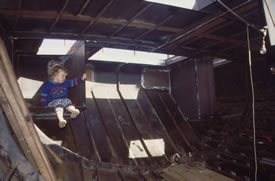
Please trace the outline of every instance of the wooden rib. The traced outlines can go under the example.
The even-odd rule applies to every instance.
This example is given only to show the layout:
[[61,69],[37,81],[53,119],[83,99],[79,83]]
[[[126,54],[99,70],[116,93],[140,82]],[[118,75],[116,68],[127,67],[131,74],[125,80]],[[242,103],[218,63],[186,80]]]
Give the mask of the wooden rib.
[[15,124],[14,120],[16,120],[16,118],[13,111],[12,110],[7,100],[1,87],[0,88],[0,95],[1,105],[6,115],[9,122],[10,123],[13,130],[17,138],[19,144],[24,154],[29,162],[36,168],[37,168],[37,166],[33,157],[28,147],[21,130],[18,125],[19,124]]
[[0,76],[1,86],[9,104],[11,108],[14,113],[16,119],[14,124],[18,124],[18,125],[21,130],[30,150],[39,169],[41,174],[49,181],[53,181],[56,180],[53,170],[46,155],[39,138],[37,133],[34,127],[31,116],[26,106],[16,78],[11,65],[9,59],[5,46],[1,38],[0,40],[0,54],[2,58],[0,69]]

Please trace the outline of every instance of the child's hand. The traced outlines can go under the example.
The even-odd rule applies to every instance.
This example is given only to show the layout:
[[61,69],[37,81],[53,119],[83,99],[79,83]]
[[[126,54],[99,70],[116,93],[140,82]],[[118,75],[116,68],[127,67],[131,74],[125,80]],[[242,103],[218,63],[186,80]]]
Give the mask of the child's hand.
[[87,76],[85,72],[82,76],[82,79],[83,81],[87,79]]

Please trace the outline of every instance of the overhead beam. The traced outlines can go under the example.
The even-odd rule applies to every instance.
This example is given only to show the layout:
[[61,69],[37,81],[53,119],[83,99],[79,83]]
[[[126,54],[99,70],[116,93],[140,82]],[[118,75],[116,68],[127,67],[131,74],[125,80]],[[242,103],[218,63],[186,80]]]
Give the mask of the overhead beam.
[[[230,12],[228,11],[225,12],[211,19],[206,22],[199,25],[184,33],[183,33],[172,40],[161,45],[155,49],[154,50],[154,51],[160,48],[176,43],[180,43],[188,40],[199,35],[224,22],[228,19],[224,18],[224,16]],[[247,1],[239,5],[232,9],[234,11],[239,14],[240,14],[247,11],[248,10],[257,6],[258,6],[258,1]]]
[[[183,32],[183,28],[178,28],[163,26],[158,26],[154,24],[145,23],[141,22],[134,22],[128,23],[128,21],[119,19],[103,18],[98,17],[82,16],[76,16],[67,14],[63,14],[60,18],[60,20],[76,21],[85,22],[90,22],[91,24],[96,21],[97,22],[107,24],[112,24],[125,26],[124,25],[140,28],[153,29],[171,32],[180,33],[178,32]],[[37,19],[57,19],[59,15],[58,13],[54,12],[45,12],[41,11],[39,12],[35,11],[31,11],[19,10],[21,11],[13,10],[0,10],[0,14],[5,15],[14,16],[18,15],[20,17],[27,17]],[[86,28],[88,27],[87,25]]]
[[148,47],[152,48],[157,46],[157,44],[153,42],[149,41],[138,40],[134,40],[125,38],[117,38],[113,37],[111,38],[104,36],[92,35],[84,34],[86,35],[81,35],[73,33],[67,33],[49,32],[51,33],[43,32],[39,32],[19,31],[12,31],[7,33],[10,34],[8,35],[21,39],[32,39],[51,38],[67,39],[80,40],[89,40],[94,42],[95,43],[100,43],[102,42],[112,44],[122,44],[134,46],[139,47]]
[[142,45],[138,46],[135,44],[130,42],[128,43],[111,42],[101,42],[99,41],[95,42],[91,41],[92,42],[86,42],[86,46],[88,47],[92,47],[103,48],[103,47],[114,48],[124,49],[131,50],[148,51],[152,51],[150,50],[155,47],[151,46],[146,46]]

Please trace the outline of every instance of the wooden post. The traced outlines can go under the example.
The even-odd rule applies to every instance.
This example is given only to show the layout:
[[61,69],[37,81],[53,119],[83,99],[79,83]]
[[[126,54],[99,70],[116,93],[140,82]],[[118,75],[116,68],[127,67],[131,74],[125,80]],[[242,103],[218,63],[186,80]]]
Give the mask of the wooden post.
[[[2,95],[0,96],[6,98],[6,109],[3,109],[8,117],[10,124],[16,135],[18,140],[24,139],[26,142],[26,149],[20,145],[24,153],[30,152],[34,160],[35,164],[33,166],[38,168],[42,176],[48,181],[55,181],[56,179],[55,175],[48,159],[43,148],[33,123],[32,118],[26,105],[19,87],[7,53],[5,46],[1,38],[0,41],[0,83]],[[29,160],[32,164],[32,159],[30,155],[26,154],[26,156]]]

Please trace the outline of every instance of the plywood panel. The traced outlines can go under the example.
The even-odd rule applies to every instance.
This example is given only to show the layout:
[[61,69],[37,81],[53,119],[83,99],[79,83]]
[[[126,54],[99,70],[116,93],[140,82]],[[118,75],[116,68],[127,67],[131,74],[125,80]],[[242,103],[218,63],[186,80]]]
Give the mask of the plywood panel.
[[128,175],[124,174],[120,174],[121,178],[122,176],[123,181],[138,181],[142,180],[143,177],[140,175],[141,176],[137,175],[132,175],[126,174]]
[[173,141],[167,132],[166,128],[164,127],[157,114],[148,97],[142,89],[139,89],[137,100],[138,101],[147,120],[149,124],[152,128],[163,140],[165,144],[165,154],[169,157],[170,157],[176,153],[178,152],[178,150]]
[[53,120],[46,120],[40,119],[42,120],[35,120],[35,122],[34,122],[47,136],[61,145],[69,149],[74,152],[78,152],[77,151],[74,140],[72,131],[70,125],[71,124],[67,124],[65,128],[61,129],[58,126],[58,121],[57,119]]
[[83,180],[82,174],[82,170],[79,164],[76,164],[72,162],[69,160],[65,160],[64,163],[65,169],[64,174],[65,172],[63,179],[63,181],[70,181]]
[[98,174],[98,181],[112,181],[110,180],[115,181],[122,181],[121,177],[117,174],[119,173],[110,173],[99,171]]
[[234,180],[230,178],[213,171],[206,168],[202,166],[186,165],[181,164],[179,165],[175,165],[164,169],[162,175],[164,178],[170,181],[195,181],[193,180],[200,181],[225,181],[232,181]]
[[88,159],[96,160],[96,153],[91,141],[91,139],[88,131],[86,122],[85,118],[83,114],[85,113],[81,112],[79,116],[75,119],[71,119],[70,122],[73,134],[77,148],[77,152],[82,156],[86,157]]
[[172,116],[168,110],[168,109],[160,97],[159,92],[153,91],[146,91],[147,95],[149,96],[150,100],[155,108],[160,119],[164,125],[166,129],[176,145],[180,152],[184,152],[187,147],[188,149],[188,146],[181,134],[181,132],[178,127],[175,123]]
[[161,98],[164,102],[169,110],[170,114],[174,117],[173,118],[176,122],[180,128],[185,137],[185,139],[189,145],[189,149],[187,150],[188,152],[199,147],[199,144],[200,142],[198,138],[192,128],[190,124],[186,121],[181,113],[178,108],[176,104],[170,95],[166,93],[162,93],[161,96]]
[[96,171],[89,170],[85,168],[82,168],[83,174],[83,181],[97,181],[97,176],[98,178]]
[[[165,150],[162,135],[157,134],[157,133],[154,129],[148,122],[137,99],[138,91],[135,85],[131,86],[132,87],[121,85],[120,86],[120,91],[129,111],[138,130],[142,137],[143,141],[144,141],[147,148],[149,150],[153,160],[153,162],[157,163],[161,165],[165,165],[167,163],[167,159],[165,157]],[[163,144],[160,143],[162,142]]]
[[[131,141],[139,140],[140,142],[141,137],[134,124],[132,119],[128,113],[126,108],[117,91],[116,90],[108,89],[107,92],[108,96],[113,98],[112,99],[108,99],[109,103],[111,106],[118,124],[120,124],[119,125],[124,136],[124,137],[128,143],[128,148],[130,152],[130,148],[129,146],[134,146],[132,145],[131,145]],[[132,158],[134,158],[138,165],[150,165],[150,159],[147,157],[141,157],[133,151],[132,152]],[[146,151],[143,146],[144,145],[138,145],[143,149],[145,153]]]
[[[87,107],[85,112],[85,116],[87,120],[88,124],[88,128],[90,133],[93,138],[98,152],[99,158],[101,161],[118,163],[118,160],[116,155],[113,151],[113,149],[110,143],[109,137],[107,135],[105,129],[100,120],[100,117],[97,110],[94,100],[91,98],[87,98],[86,101],[86,105]],[[90,92],[90,94],[89,96],[92,97]],[[89,94],[89,93],[85,93],[88,94]]]
[[[124,138],[124,136],[120,129],[120,125],[117,124],[116,116],[115,116],[111,106],[110,105],[108,101],[109,97],[107,91],[105,90],[109,88],[100,87],[102,88],[99,88],[93,89],[93,92],[94,98],[98,106],[101,116],[104,125],[107,131],[111,141],[113,147],[121,163],[126,164],[134,165],[135,164],[132,159],[129,159],[129,150],[128,146],[129,144]],[[111,89],[114,90],[115,92],[115,89]]]
[[[68,69],[69,70],[68,79],[73,79],[80,76],[80,78],[84,72],[85,74],[85,66],[86,62],[85,55],[85,45],[84,41],[78,41],[77,43],[73,45],[73,46],[68,53],[71,57],[68,61],[66,61],[65,65]],[[81,105],[85,104],[85,84],[83,83],[69,90],[69,96],[71,99],[73,104],[80,106],[83,106]]]

